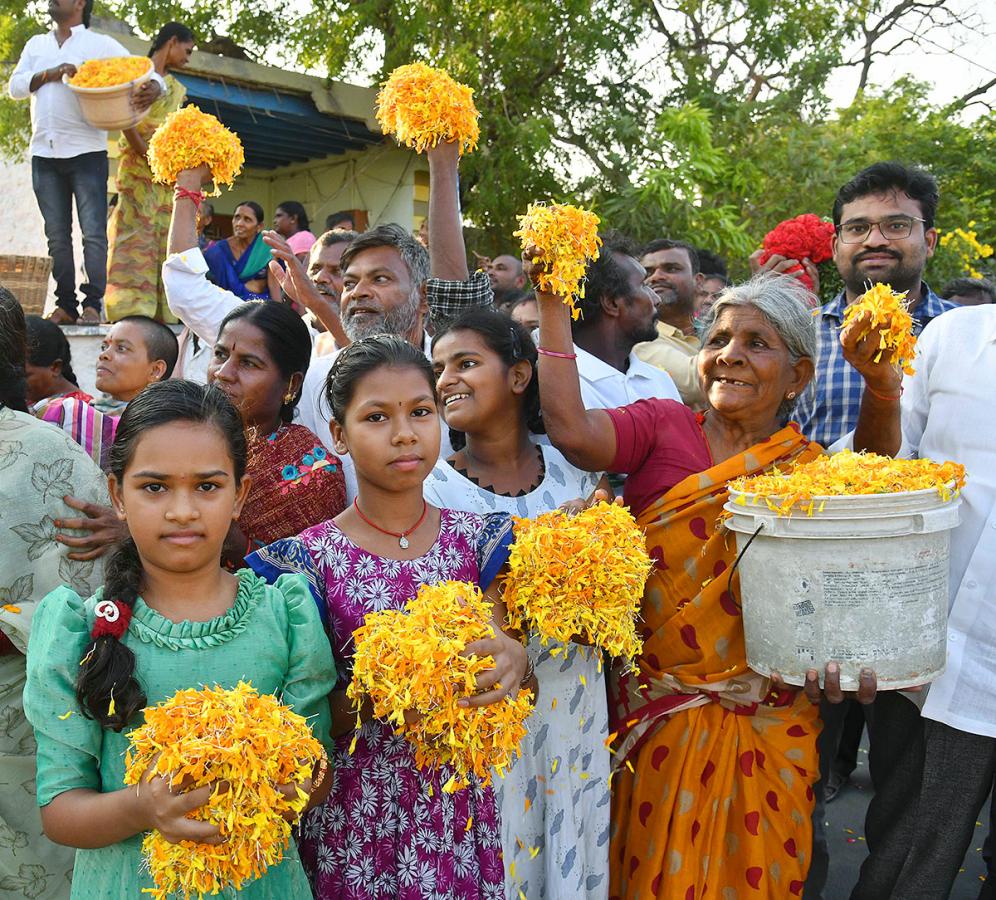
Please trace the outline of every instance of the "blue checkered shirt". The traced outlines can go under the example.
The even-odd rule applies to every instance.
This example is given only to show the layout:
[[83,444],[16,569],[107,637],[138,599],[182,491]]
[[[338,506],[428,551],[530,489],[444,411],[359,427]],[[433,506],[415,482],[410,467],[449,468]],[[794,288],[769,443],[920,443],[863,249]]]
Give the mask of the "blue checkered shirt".
[[[793,417],[806,437],[826,447],[855,428],[857,421],[864,384],[862,376],[845,361],[839,339],[843,318],[847,305],[846,294],[842,292],[819,310],[818,320],[817,352],[814,379],[800,399]],[[941,299],[924,283],[924,295],[913,311],[914,321],[914,333],[918,335],[931,319],[957,307],[956,303]]]

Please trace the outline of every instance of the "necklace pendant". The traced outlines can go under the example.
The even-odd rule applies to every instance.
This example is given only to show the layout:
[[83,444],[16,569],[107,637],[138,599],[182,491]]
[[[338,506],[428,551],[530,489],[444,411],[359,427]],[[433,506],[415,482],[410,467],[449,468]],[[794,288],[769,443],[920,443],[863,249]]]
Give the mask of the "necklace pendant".
[[399,545],[401,549],[408,549],[409,545],[409,541],[405,535],[401,535],[399,539]]

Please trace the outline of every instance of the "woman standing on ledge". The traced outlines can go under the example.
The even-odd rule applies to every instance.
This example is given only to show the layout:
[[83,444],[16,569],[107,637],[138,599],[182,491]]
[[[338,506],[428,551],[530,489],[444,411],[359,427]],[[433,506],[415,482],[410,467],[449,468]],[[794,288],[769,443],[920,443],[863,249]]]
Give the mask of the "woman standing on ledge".
[[160,30],[153,42],[149,54],[156,72],[164,77],[166,89],[152,106],[147,116],[135,127],[124,131],[119,144],[120,154],[116,178],[117,201],[108,224],[108,280],[105,298],[105,312],[108,321],[114,322],[126,316],[139,314],[170,323],[177,321],[168,309],[160,272],[166,253],[167,236],[172,206],[172,193],[170,187],[154,183],[146,157],[149,139],[166,117],[180,108],[186,97],[186,90],[175,77],[167,73],[167,69],[180,69],[188,63],[194,44],[194,34],[181,23],[171,22]]

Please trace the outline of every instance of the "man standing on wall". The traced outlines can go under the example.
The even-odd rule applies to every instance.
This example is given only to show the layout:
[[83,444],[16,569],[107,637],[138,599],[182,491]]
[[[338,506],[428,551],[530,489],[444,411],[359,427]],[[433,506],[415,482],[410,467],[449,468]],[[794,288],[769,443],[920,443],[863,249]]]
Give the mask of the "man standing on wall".
[[[61,78],[73,75],[86,60],[131,55],[116,39],[89,30],[93,0],[49,0],[48,9],[56,28],[45,34],[33,36],[27,43],[9,83],[9,94],[14,100],[30,99],[32,123],[31,157],[33,187],[43,219],[56,283],[57,308],[50,317],[56,324],[99,323],[106,280],[107,258],[107,187],[108,179],[107,132],[93,128],[83,118],[78,102]],[[75,267],[72,242],[72,206],[74,198],[83,239],[84,264],[87,280],[81,287],[83,295],[83,317],[78,316]],[[137,89],[132,98],[136,110],[148,109],[164,88],[162,78],[153,72],[153,78]]]

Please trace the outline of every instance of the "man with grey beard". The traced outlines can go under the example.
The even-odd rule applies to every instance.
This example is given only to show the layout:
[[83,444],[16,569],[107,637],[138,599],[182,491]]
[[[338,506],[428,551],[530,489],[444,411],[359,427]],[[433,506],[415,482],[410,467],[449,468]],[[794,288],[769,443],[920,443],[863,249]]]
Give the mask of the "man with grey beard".
[[[482,271],[471,276],[467,266],[458,196],[457,177],[458,153],[452,142],[429,150],[430,182],[428,252],[409,231],[396,224],[380,225],[360,235],[349,244],[341,255],[342,291],[339,314],[347,338],[352,342],[381,332],[400,336],[430,355],[431,344],[427,326],[434,331],[471,306],[492,306],[493,294],[489,279]],[[335,359],[335,354],[314,359],[304,383],[299,409],[299,421],[322,438],[329,433],[330,411],[324,399],[325,381]],[[352,499],[351,468],[344,459],[344,471],[347,477],[347,499]],[[451,451],[444,437],[441,453],[447,454]]]
[[[268,232],[263,238],[286,268],[277,274],[283,290],[291,299],[312,310],[331,332],[340,332],[343,343],[381,332],[399,335],[428,353],[431,344],[425,326],[435,329],[470,306],[492,306],[493,294],[487,274],[479,272],[471,276],[467,266],[458,191],[458,151],[455,143],[441,143],[427,152],[430,174],[429,223],[429,252],[401,225],[385,224],[365,232],[347,245],[338,262],[343,286],[337,309],[316,275],[310,275],[277,235]],[[163,267],[164,284],[171,311],[202,340],[212,346],[224,317],[241,302],[235,296],[210,284],[196,238],[196,206],[186,195],[174,202],[167,259]],[[326,377],[335,358],[335,353],[312,358],[303,385],[295,420],[328,441],[330,412],[323,400]],[[198,191],[207,172],[189,171],[179,173],[176,186],[189,192]],[[348,502],[356,495],[350,460],[343,458]],[[451,452],[444,439],[443,454]]]

